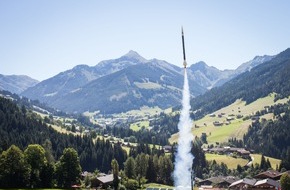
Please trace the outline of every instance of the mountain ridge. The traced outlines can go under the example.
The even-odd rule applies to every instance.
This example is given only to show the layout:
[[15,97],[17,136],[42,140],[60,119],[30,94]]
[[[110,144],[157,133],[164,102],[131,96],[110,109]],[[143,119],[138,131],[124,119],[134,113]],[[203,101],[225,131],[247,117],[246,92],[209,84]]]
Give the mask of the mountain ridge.
[[[111,75],[104,76],[87,84],[75,92],[67,94],[64,98],[57,100],[53,106],[60,106],[59,109],[68,109],[71,111],[76,111],[76,109],[83,111],[88,111],[99,110],[108,113],[112,113],[114,110],[119,112],[128,111],[132,109],[138,109],[144,105],[151,106],[157,106],[164,108],[179,104],[181,96],[181,92],[183,84],[183,75],[177,72],[174,73],[172,70],[159,67],[159,62],[149,61],[138,65],[132,66],[127,68],[111,74]],[[59,104],[64,101],[72,101],[76,102],[73,104],[64,103],[63,105],[68,107],[63,107]],[[194,89],[202,88],[192,81],[192,86],[195,85]],[[89,105],[87,110],[85,109],[84,105]],[[78,99],[79,103],[74,100]],[[195,95],[199,94],[195,91]],[[94,101],[94,105],[90,103]]]
[[24,75],[4,75],[0,74],[0,90],[7,90],[13,93],[21,94],[19,93],[21,93],[28,88],[33,86],[40,82],[39,81],[28,76]]
[[238,99],[241,99],[249,103],[261,97],[264,97],[273,92],[277,94],[277,98],[283,98],[290,95],[290,85],[287,83],[290,79],[289,73],[290,71],[290,48],[289,48],[274,57],[270,60],[251,69],[239,75],[226,83],[222,86],[214,88],[207,92],[202,96],[197,97],[192,103],[192,109],[194,110],[198,109],[200,116],[207,114],[226,106],[229,105]]
[[[174,65],[162,60],[154,59],[147,60],[131,49],[128,53],[116,59],[105,60],[100,62],[94,66],[78,65],[71,69],[60,73],[57,75],[41,82],[35,86],[28,89],[21,94],[22,95],[32,99],[38,99],[41,101],[57,108],[64,109],[71,107],[65,98],[71,98],[75,96],[76,100],[70,99],[74,102],[81,100],[89,94],[97,99],[93,93],[99,94],[101,100],[104,100],[103,94],[100,94],[100,90],[103,90],[111,100],[120,100],[129,94],[123,90],[129,88],[128,92],[133,93],[133,99],[137,97],[144,102],[144,106],[151,106],[153,102],[158,101],[157,105],[163,107],[166,105],[170,107],[180,103],[177,99],[180,99],[180,92],[182,88],[183,79],[179,79],[183,74],[183,68]],[[187,68],[191,93],[193,97],[202,94],[213,87],[220,86],[246,70],[253,65],[253,60],[238,72],[231,70],[226,70],[222,71],[212,66],[208,66],[203,62],[196,63]],[[110,81],[113,81],[112,77],[106,77],[122,71],[124,75],[128,74],[131,78],[130,85],[123,83],[118,86],[112,85],[112,89],[104,88],[110,86]],[[99,87],[88,90],[86,86],[93,81]],[[117,104],[124,109],[118,111],[122,111],[127,110],[124,105],[133,104],[128,98],[123,105]],[[86,93],[77,98],[75,95],[86,90]],[[103,107],[98,108],[106,110],[108,106],[102,103]],[[127,80],[124,78],[119,78],[114,81],[119,84],[118,80]],[[162,100],[156,101],[162,94],[164,96]],[[255,61],[256,66],[263,63]],[[168,93],[174,94],[168,99]],[[103,81],[102,85],[95,81]],[[91,105],[97,101],[95,100],[90,103]],[[94,106],[87,104],[88,108]],[[150,100],[148,93],[152,96]],[[148,97],[143,100],[141,97]],[[137,77],[142,75],[142,79]],[[66,105],[61,105],[63,101]],[[104,76],[107,81],[102,79]],[[108,95],[109,90],[112,94]],[[165,102],[167,96],[167,104]],[[145,69],[144,65],[148,66]],[[63,110],[66,111],[73,111],[71,110]],[[154,75],[159,75],[158,77]]]

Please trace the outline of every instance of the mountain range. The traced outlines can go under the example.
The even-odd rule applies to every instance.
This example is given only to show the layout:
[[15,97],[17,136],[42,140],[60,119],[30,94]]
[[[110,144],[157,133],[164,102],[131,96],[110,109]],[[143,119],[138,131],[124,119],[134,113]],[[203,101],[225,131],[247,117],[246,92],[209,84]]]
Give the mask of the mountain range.
[[36,80],[24,75],[4,75],[0,74],[0,90],[5,90],[9,91],[13,93],[19,94],[21,93],[28,88],[36,85],[36,84],[40,82]]
[[[285,98],[289,97],[290,93],[290,87],[289,83],[290,79],[290,48],[289,48],[267,61],[252,68],[248,67],[249,69],[237,76],[220,87],[214,88],[202,95],[197,97],[193,100],[191,105],[193,110],[200,110],[197,117],[201,117],[206,114],[211,113],[233,103],[239,99],[244,100],[248,104],[258,99],[267,96],[271,93],[276,93],[275,99]],[[257,57],[254,59],[264,59],[261,57]]]
[[[62,72],[55,76],[46,80],[40,82],[22,92],[21,95],[33,99],[37,99],[51,106],[64,111],[80,113],[86,111],[95,111],[99,110],[104,113],[111,113],[122,112],[134,109],[138,109],[143,106],[157,106],[161,108],[165,108],[178,105],[180,104],[181,94],[183,83],[183,68],[178,67],[162,60],[155,59],[147,60],[134,51],[130,51],[120,58],[103,61],[95,66],[79,65],[69,70]],[[275,56],[257,56],[252,60],[243,64],[235,70],[220,70],[214,67],[210,67],[203,62],[199,62],[187,68],[190,86],[191,96],[195,97],[204,93],[214,87],[219,86],[232,79],[240,74],[253,68],[260,64],[270,60]]]

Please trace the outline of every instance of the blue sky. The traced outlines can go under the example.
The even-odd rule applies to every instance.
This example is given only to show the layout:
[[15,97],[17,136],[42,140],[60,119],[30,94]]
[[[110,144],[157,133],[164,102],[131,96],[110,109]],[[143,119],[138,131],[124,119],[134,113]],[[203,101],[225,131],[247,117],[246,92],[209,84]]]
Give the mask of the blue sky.
[[196,1],[192,0],[146,0],[142,1],[126,0],[119,1],[77,0],[25,0],[0,0],[0,74],[23,74],[39,80],[46,79],[80,64],[85,64],[93,66],[103,60],[119,58],[130,50],[137,51],[140,55],[147,59],[157,58],[182,67],[181,25],[184,27],[186,51],[188,64],[204,61],[209,65],[221,69],[235,69],[241,64],[252,59],[257,55],[274,55],[290,47],[290,1],[284,0],[221,0],[217,1],[209,0]]

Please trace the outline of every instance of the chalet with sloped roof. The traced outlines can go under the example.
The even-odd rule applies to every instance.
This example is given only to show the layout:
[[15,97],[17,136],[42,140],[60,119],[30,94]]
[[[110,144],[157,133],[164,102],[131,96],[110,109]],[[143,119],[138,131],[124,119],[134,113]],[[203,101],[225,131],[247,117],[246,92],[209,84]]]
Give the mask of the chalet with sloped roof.
[[252,189],[252,188],[255,184],[258,181],[255,179],[243,178],[245,179],[242,179],[232,183],[229,187],[229,189],[235,190],[242,189]]
[[98,177],[97,178],[97,184],[99,187],[106,188],[113,184],[113,178],[114,180],[113,174],[108,174],[110,175],[106,175]]
[[262,172],[258,174],[255,176],[254,177],[254,178],[259,179],[267,179],[267,178],[275,180],[279,180],[281,176],[281,173],[277,171],[273,170],[267,170],[269,171]]
[[255,189],[262,189],[275,190],[280,188],[280,186],[279,182],[276,181],[272,179],[265,179],[263,180],[257,181],[254,186]]
[[238,180],[238,178],[231,176],[222,177],[224,176],[219,176],[217,177],[213,177],[203,180],[199,182],[200,187],[206,187],[223,188],[228,188],[233,182]]
[[272,179],[266,178],[268,179],[258,180],[258,181],[255,179],[244,178],[244,179],[237,181],[231,184],[229,187],[230,190],[238,190],[242,189],[253,190],[275,190],[280,189],[280,184],[279,182]]

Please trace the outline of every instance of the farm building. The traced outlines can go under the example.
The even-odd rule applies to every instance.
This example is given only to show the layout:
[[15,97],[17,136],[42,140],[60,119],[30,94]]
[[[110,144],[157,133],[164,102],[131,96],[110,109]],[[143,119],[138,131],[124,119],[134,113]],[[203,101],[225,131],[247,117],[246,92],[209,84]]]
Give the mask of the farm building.
[[252,189],[257,181],[258,180],[254,179],[245,178],[240,180],[239,180],[233,183],[229,186],[229,189],[237,190],[242,189],[250,189],[248,190]]
[[280,188],[280,186],[279,182],[276,181],[271,179],[265,179],[257,181],[258,180],[254,179],[244,178],[244,179],[237,181],[233,183],[229,186],[229,189],[234,190],[246,189],[249,190],[265,190],[263,189],[271,190],[275,190]]
[[258,174],[255,176],[253,176],[257,179],[267,179],[267,178],[275,180],[279,180],[282,174],[282,173],[279,172],[274,170],[267,170],[269,171],[262,172]]
[[201,188],[209,187],[216,188],[227,188],[234,182],[238,180],[238,178],[231,176],[224,177],[220,176],[218,177],[213,177],[203,180],[198,183]]

